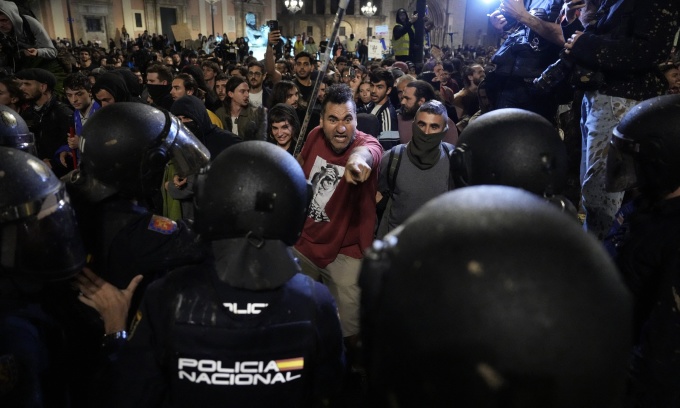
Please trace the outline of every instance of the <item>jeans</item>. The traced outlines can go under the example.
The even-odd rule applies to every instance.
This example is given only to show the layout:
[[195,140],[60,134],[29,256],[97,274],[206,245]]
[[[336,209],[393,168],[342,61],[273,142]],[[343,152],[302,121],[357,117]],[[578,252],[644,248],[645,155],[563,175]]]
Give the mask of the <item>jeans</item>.
[[582,206],[585,211],[585,217],[584,229],[602,240],[612,226],[615,214],[621,206],[624,192],[609,193],[605,191],[606,170],[605,165],[613,130],[629,110],[636,105],[639,101],[618,97],[614,97],[602,94],[596,91],[586,92],[583,99],[581,109],[582,151],[581,162],[581,184]]

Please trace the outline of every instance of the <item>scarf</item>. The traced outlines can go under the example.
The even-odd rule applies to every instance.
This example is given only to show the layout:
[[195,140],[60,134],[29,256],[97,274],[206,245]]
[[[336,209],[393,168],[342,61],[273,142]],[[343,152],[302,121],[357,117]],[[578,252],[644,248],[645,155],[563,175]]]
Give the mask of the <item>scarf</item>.
[[410,160],[415,166],[422,170],[428,169],[434,166],[439,160],[441,151],[440,146],[442,141],[448,130],[448,126],[441,132],[437,133],[425,134],[414,121],[412,125],[413,136],[411,141],[407,144],[407,153]]

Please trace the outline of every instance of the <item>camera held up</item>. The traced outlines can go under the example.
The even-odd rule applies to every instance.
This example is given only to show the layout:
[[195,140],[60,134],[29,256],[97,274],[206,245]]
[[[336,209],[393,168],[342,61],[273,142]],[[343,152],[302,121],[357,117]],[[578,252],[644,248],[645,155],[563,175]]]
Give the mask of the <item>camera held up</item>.
[[600,89],[604,83],[604,77],[601,72],[595,71],[576,64],[565,50],[560,51],[560,57],[557,61],[546,68],[541,75],[533,80],[533,84],[542,91],[550,91],[557,87],[563,81],[568,80],[575,88],[585,91],[590,91]]

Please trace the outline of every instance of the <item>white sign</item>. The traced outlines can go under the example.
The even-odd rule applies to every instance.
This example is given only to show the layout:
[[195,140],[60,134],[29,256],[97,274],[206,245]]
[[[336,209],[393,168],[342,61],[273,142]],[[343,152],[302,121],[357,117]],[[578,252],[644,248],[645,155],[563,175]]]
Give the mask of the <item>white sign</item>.
[[387,25],[384,25],[380,26],[376,26],[375,29],[375,35],[378,36],[387,36],[389,30]]
[[374,40],[370,40],[368,46],[368,58],[371,59],[382,59],[383,57],[382,52],[383,54],[383,47],[382,43],[378,40]]

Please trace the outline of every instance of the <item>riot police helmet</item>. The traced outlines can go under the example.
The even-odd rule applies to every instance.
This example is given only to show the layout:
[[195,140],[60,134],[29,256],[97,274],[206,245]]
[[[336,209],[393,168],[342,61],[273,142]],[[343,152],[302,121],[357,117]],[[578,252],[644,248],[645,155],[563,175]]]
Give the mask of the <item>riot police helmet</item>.
[[433,199],[410,217],[405,223],[367,251],[360,276],[362,315],[370,395],[374,406],[422,407],[435,406],[545,408],[611,408],[620,406],[625,392],[627,360],[631,330],[631,299],[614,265],[600,245],[567,216],[540,198],[520,189],[504,186],[473,186],[452,191]]
[[260,141],[248,141],[240,143],[225,150],[215,158],[206,174],[199,176],[195,201],[195,230],[203,237],[210,240],[247,237],[254,240],[280,240],[291,246],[299,239],[306,217],[310,194],[303,171],[295,159],[283,149],[271,143]]
[[458,187],[473,185],[503,185],[520,188],[541,196],[548,197],[561,193],[566,185],[567,175],[567,156],[566,149],[555,127],[538,114],[521,109],[507,108],[493,111],[485,114],[469,124],[461,135],[458,144],[451,157],[451,167],[454,184]]
[[624,117],[614,130],[607,159],[607,190],[613,192],[626,190],[636,187],[658,194],[667,194],[680,187],[680,95],[666,95],[644,101],[632,108]]
[[16,112],[10,108],[4,105],[0,105],[0,146],[10,147],[18,149],[37,156],[34,134],[30,131],[24,119]]
[[[80,171],[81,184],[88,188],[100,183],[112,188],[120,193],[137,198],[146,197],[160,185],[162,175],[166,165],[172,158],[178,175],[185,177],[196,173],[209,162],[210,156],[206,147],[184,126],[179,119],[168,112],[147,105],[131,102],[121,102],[104,107],[83,126],[80,145],[82,161]],[[92,177],[96,182],[87,181]]]
[[1,275],[50,281],[66,279],[76,275],[85,263],[85,251],[76,223],[76,219],[63,184],[52,172],[46,164],[34,156],[14,148],[0,147],[0,227],[0,271]]

